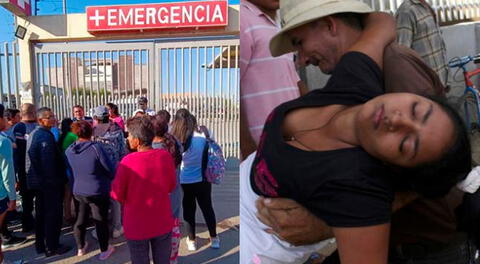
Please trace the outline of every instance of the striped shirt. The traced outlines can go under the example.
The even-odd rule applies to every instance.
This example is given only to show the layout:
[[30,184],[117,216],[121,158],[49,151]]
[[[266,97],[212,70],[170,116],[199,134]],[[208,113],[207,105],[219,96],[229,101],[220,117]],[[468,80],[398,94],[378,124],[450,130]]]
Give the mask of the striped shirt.
[[438,75],[443,85],[447,85],[448,77],[448,69],[446,55],[446,49],[436,17],[435,17],[433,9],[421,0],[405,0],[398,9],[396,14],[397,32],[397,40],[399,44],[409,47],[416,51],[422,58]]
[[265,120],[272,110],[281,103],[297,98],[299,94],[298,82],[299,78],[295,68],[292,54],[288,54],[278,57],[272,57],[269,48],[270,39],[280,30],[279,25],[267,15],[262,12],[253,4],[247,1],[242,0],[240,4],[240,72],[241,76],[240,81],[241,107],[244,109],[247,116],[249,130],[254,140],[258,144]]

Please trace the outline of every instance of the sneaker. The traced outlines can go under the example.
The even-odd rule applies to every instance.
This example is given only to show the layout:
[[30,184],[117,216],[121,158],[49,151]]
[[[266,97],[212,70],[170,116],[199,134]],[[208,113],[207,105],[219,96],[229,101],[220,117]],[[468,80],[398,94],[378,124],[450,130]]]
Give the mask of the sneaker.
[[109,245],[107,251],[105,251],[100,253],[98,258],[100,259],[98,260],[102,260],[102,261],[107,259],[114,253],[115,249],[112,245]]
[[22,244],[26,242],[28,240],[24,237],[19,237],[13,236],[8,240],[3,240],[1,248],[2,248],[2,250],[10,248],[15,247]]
[[214,238],[210,238],[211,244],[211,248],[215,249],[219,249],[220,247],[220,239],[217,237],[212,237]]
[[92,237],[97,240],[98,240],[96,229],[93,229],[91,233]]
[[123,227],[119,228],[121,229],[114,229],[112,233],[112,237],[115,239],[123,235],[124,233]]
[[190,251],[195,251],[197,250],[196,245],[196,241],[194,240],[190,240],[188,237],[186,240],[187,245],[187,249]]
[[86,254],[87,252],[88,246],[88,242],[85,241],[84,246],[83,248],[79,249],[78,248],[77,255],[78,256],[82,256]]

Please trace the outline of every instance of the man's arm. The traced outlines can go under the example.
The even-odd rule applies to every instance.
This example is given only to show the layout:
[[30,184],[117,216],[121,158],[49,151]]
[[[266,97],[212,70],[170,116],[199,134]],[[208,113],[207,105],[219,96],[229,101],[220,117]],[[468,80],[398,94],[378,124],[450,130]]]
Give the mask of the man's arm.
[[240,141],[241,159],[242,161],[247,158],[250,154],[256,151],[257,146],[252,136],[248,127],[247,115],[246,114],[243,107],[241,107],[240,112]]
[[298,84],[299,92],[300,96],[302,96],[308,93],[309,91],[308,87],[305,84],[301,79],[299,82],[298,80],[297,86]]
[[122,204],[124,203],[127,197],[128,183],[128,174],[130,170],[129,168],[124,165],[125,164],[120,163],[116,171],[116,174],[114,180],[112,181],[111,188],[110,197]]
[[[276,235],[280,238],[296,246],[312,244],[333,237],[333,230],[322,220],[318,218],[310,212],[304,207],[293,200],[285,198],[259,198],[256,203],[257,211],[257,216],[261,222],[270,227],[266,232]],[[407,193],[396,193],[392,211],[396,211],[404,207],[418,198],[418,194],[409,192]]]
[[366,15],[363,20],[364,28],[360,37],[355,44],[350,47],[348,51],[358,51],[367,55],[371,58],[378,64],[380,68],[383,68],[383,52],[385,47],[390,43],[394,41],[396,36],[395,27],[395,21],[391,15],[381,12],[374,12]]
[[16,199],[15,182],[15,178],[13,160],[13,154],[11,142],[7,139],[5,139],[0,141],[0,149],[1,159],[0,163],[1,167],[2,179],[3,184],[7,192],[8,197],[10,201],[15,201]]
[[41,176],[44,180],[44,187],[50,187],[50,185],[56,186],[60,184],[58,181],[59,176],[58,173],[59,171],[58,166],[65,166],[62,164],[57,164],[58,159],[56,158],[58,154],[57,151],[58,151],[55,140],[53,135],[42,135],[40,145],[40,150],[39,161],[41,169]]
[[298,246],[312,244],[333,237],[333,231],[326,223],[311,213],[304,207],[293,200],[284,198],[259,198],[256,203],[257,211],[258,209],[257,216],[260,221],[271,228],[266,230],[267,232],[275,235],[291,244]]
[[333,228],[336,240],[341,264],[386,264],[388,256],[388,249],[390,224],[383,224],[379,225],[362,227],[338,228]]

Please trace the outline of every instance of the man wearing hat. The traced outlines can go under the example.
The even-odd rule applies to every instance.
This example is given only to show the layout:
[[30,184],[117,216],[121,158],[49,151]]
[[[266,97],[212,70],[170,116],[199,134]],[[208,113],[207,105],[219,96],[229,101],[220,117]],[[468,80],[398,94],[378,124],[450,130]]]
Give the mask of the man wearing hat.
[[[279,56],[287,52],[298,51],[300,63],[317,65],[323,73],[331,73],[342,56],[356,40],[362,31],[361,14],[373,11],[362,2],[353,0],[280,0],[280,9],[282,29],[270,42],[270,48],[273,56]],[[454,188],[446,197],[434,200],[419,198],[414,195],[405,195],[401,202],[397,199],[393,207],[399,209],[392,215],[390,245],[390,263],[467,263],[471,257],[470,247],[464,234],[456,231],[457,224],[454,210],[461,202],[463,194]],[[296,245],[310,244],[331,237],[331,231],[327,225],[293,200],[279,198],[277,199],[258,199],[257,206],[260,220],[272,228],[269,232],[275,233],[278,237]],[[385,49],[384,58],[384,79],[386,92],[413,92],[419,94],[445,95],[445,90],[438,77],[416,54],[407,48],[392,44]]]
[[139,110],[143,110],[143,112],[151,116],[154,116],[156,114],[154,110],[148,108],[148,99],[146,97],[142,96],[140,97],[138,97],[137,102],[138,108],[137,112]]

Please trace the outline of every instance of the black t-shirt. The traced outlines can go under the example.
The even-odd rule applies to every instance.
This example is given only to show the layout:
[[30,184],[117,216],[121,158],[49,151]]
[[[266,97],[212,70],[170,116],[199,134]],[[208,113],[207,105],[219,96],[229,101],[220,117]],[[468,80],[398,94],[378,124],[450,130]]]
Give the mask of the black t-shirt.
[[372,157],[360,147],[349,148],[327,151],[306,151],[293,147],[284,141],[281,128],[286,114],[291,110],[306,107],[320,107],[334,104],[347,105],[356,105],[364,103],[374,97],[383,93],[383,82],[381,70],[375,62],[363,53],[355,52],[349,52],[343,56],[337,65],[324,89],[315,90],[304,96],[278,106],[267,119],[260,141],[255,160],[252,167],[251,180],[253,190],[259,195],[270,197],[284,197],[294,199],[331,226],[338,227],[350,227],[375,225],[389,222],[393,197],[392,185],[389,179],[387,170],[383,163]]

